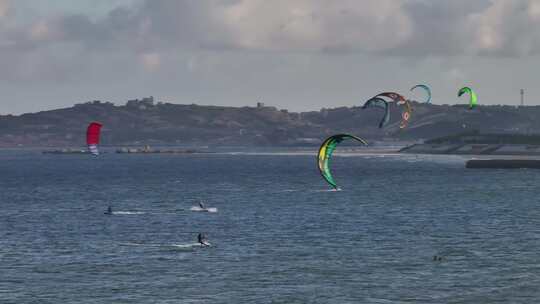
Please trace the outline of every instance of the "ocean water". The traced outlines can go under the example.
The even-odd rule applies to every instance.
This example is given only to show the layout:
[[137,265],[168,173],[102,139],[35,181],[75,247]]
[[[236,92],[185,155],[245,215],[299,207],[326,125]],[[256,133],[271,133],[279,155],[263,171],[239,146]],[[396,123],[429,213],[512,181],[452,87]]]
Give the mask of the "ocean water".
[[[464,158],[449,156],[380,155],[336,156],[333,163],[335,177],[344,190],[339,192],[330,191],[318,173],[313,155],[232,153],[199,155],[127,155],[105,154],[95,158],[84,155],[43,155],[33,151],[0,151],[0,303],[497,303],[540,303],[540,207],[539,196],[540,170],[466,170]],[[194,212],[190,209],[200,200],[217,209],[215,213]],[[194,246],[198,232],[205,232],[213,246],[208,248]],[[113,207],[114,216],[103,215],[108,205]],[[444,257],[442,261],[433,261],[433,255]]]

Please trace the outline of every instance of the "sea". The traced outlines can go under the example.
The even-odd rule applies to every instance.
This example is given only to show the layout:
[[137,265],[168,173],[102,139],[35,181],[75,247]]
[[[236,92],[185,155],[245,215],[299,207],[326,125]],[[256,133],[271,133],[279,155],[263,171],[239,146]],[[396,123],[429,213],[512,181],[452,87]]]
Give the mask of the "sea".
[[[35,150],[0,150],[0,303],[364,303],[540,303],[540,170],[465,170],[466,157],[407,155],[375,152],[336,154],[332,161],[333,175],[343,191],[331,191],[318,172],[314,151],[237,150],[208,154],[178,155],[146,155],[105,153],[96,158],[89,155],[47,155]],[[199,247],[196,242],[198,233],[206,233],[211,247]],[[198,212],[196,207],[200,200],[217,212]],[[109,205],[113,215],[104,214]]]

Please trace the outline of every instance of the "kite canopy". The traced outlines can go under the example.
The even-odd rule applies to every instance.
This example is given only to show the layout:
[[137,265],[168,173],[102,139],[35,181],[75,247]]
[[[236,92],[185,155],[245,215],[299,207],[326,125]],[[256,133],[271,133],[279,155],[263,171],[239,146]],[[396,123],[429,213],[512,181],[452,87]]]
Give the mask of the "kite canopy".
[[406,100],[403,96],[397,93],[393,92],[385,92],[377,95],[374,97],[386,97],[392,99],[392,101],[397,102],[405,102]]
[[413,91],[418,88],[421,88],[426,91],[427,95],[427,101],[426,99],[425,103],[430,103],[431,101],[431,97],[432,97],[430,88],[426,85],[422,84],[419,84],[414,86],[409,90],[412,91]]
[[402,113],[402,119],[400,123],[400,129],[406,128],[408,124],[411,117],[412,109],[410,102],[407,99],[406,101],[402,103],[398,103],[404,106],[404,110]]
[[477,105],[477,97],[476,93],[470,88],[468,87],[464,87],[460,89],[458,93],[458,97],[461,97],[463,94],[468,93],[470,97],[469,104],[469,109],[472,109],[476,107]]
[[89,151],[94,155],[99,155],[98,145],[100,140],[100,131],[102,126],[101,124],[96,122],[93,122],[88,125],[87,132],[87,143]]
[[366,101],[362,107],[362,109],[373,107],[381,108],[385,110],[385,113],[379,124],[379,128],[382,128],[389,122],[390,118],[390,111],[388,103],[383,99],[379,97],[374,97]]
[[339,188],[335,182],[330,170],[330,160],[334,151],[338,145],[344,140],[351,139],[358,141],[363,145],[367,145],[366,141],[358,137],[352,135],[344,134],[337,134],[339,135],[334,135],[326,139],[321,146],[319,150],[317,159],[318,165],[319,170],[322,176],[334,189],[339,190]]

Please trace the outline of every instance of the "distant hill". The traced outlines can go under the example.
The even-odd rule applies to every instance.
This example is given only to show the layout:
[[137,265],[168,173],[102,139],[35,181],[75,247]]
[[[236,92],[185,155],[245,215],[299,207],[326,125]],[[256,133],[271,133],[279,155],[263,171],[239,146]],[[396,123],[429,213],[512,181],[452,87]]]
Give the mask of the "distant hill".
[[377,126],[383,112],[377,109],[363,110],[359,107],[342,107],[302,113],[294,113],[260,105],[256,107],[233,107],[186,105],[166,103],[154,103],[152,97],[139,100],[132,100],[122,106],[116,106],[112,103],[96,101],[76,105],[72,107],[29,114],[0,116],[0,146],[6,147],[21,146],[84,146],[86,126],[91,120],[103,123],[102,144],[107,145],[247,145],[294,145],[319,144],[324,137],[340,132],[351,133],[372,140],[410,140],[427,139],[475,130],[485,133],[528,134],[540,133],[540,107],[480,106],[474,110],[469,110],[464,106],[430,105],[413,102],[414,111],[408,128],[400,131],[399,124],[402,108],[392,104],[390,125],[381,130]]

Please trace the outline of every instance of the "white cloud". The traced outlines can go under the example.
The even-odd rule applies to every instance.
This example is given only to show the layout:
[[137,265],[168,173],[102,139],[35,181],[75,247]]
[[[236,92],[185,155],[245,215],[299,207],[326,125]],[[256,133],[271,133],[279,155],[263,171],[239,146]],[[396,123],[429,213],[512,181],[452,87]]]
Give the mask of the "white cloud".
[[537,54],[540,50],[540,1],[536,0],[517,0],[513,1],[501,0],[493,0],[488,8],[469,16],[469,28],[474,34],[471,38],[471,44],[475,53],[480,54],[484,53],[492,55],[517,56],[519,57]]
[[[532,68],[538,64],[535,56],[540,52],[540,0],[450,0],[444,1],[410,0],[166,0],[116,1],[107,9],[107,1],[101,1],[99,12],[86,9],[90,2],[80,6],[75,2],[69,2],[69,9],[62,11],[62,2],[55,3],[55,9],[30,13],[25,8],[46,5],[30,1],[0,0],[0,69],[9,73],[0,74],[0,88],[5,92],[33,91],[29,83],[42,86],[34,95],[40,97],[46,87],[56,90],[51,105],[68,88],[75,97],[66,104],[78,99],[84,90],[89,97],[98,92],[111,92],[116,86],[115,97],[130,94],[185,96],[191,100],[231,103],[237,105],[260,98],[283,102],[281,106],[296,108],[332,106],[333,100],[344,100],[353,104],[359,95],[385,89],[408,90],[413,83],[422,80],[448,91],[446,102],[455,102],[455,86],[476,82],[479,91],[496,79],[499,88],[511,82],[519,86],[534,80]],[[14,104],[20,94],[13,93]],[[500,101],[500,93],[492,97]]]
[[[365,0],[360,2],[355,0],[246,0],[224,1],[213,0],[199,1],[148,1],[140,6],[117,8],[104,17],[95,20],[83,15],[52,16],[34,21],[27,30],[31,39],[39,41],[62,40],[80,41],[94,48],[125,48],[126,52],[144,53],[151,49],[193,49],[224,50],[245,49],[255,51],[308,52],[360,52],[375,53],[379,55],[406,56],[489,55],[524,56],[540,52],[540,0],[507,0],[477,1],[474,6],[467,1],[453,1],[429,2],[409,0]],[[2,6],[7,0],[0,0],[0,17],[2,13]],[[21,29],[7,29],[11,33],[16,33]]]
[[222,23],[229,32],[232,40],[231,44],[237,47],[258,50],[276,50],[287,51],[308,50],[312,51],[327,50],[349,50],[372,51],[394,47],[407,38],[412,34],[412,22],[405,12],[400,2],[388,0],[380,0],[376,1],[368,0],[360,2],[352,0],[333,1],[315,0],[277,0],[273,1],[257,0],[240,0],[229,6],[224,6],[222,11],[213,14],[222,19]]

